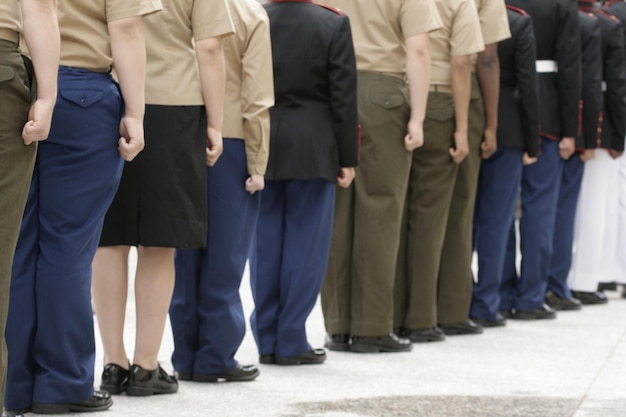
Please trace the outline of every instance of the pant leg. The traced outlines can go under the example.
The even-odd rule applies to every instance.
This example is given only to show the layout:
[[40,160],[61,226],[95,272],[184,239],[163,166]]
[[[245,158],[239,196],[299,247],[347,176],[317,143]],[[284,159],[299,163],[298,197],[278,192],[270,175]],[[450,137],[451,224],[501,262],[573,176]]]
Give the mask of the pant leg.
[[406,269],[407,275],[408,304],[404,327],[411,329],[429,328],[437,324],[437,289],[442,250],[451,200],[459,165],[452,161],[448,151],[454,142],[454,109],[451,94],[429,93],[424,130],[424,146],[414,151],[411,169],[408,197]]
[[522,150],[514,148],[500,148],[496,153],[482,163],[478,187],[475,216],[475,229],[476,249],[478,260],[478,274],[477,281],[473,287],[473,295],[470,312],[471,317],[489,320],[495,320],[500,307],[500,290],[511,226],[514,222],[516,206],[518,199],[522,170]]
[[468,132],[469,154],[459,166],[448,217],[445,239],[443,244],[438,282],[437,309],[438,324],[451,324],[464,322],[468,317],[472,296],[472,285],[473,281],[471,269],[472,257],[472,236],[474,211],[479,174],[482,159],[480,146],[482,141],[485,127],[485,113],[478,80],[474,74],[472,78],[472,93],[469,110],[469,128]]
[[580,191],[585,163],[581,160],[579,155],[575,154],[569,160],[564,161],[559,193],[553,240],[553,252],[550,262],[548,277],[548,289],[561,298],[567,299],[571,298],[571,292],[567,284],[567,279],[572,260],[572,251],[574,236],[574,222],[577,204]]
[[626,284],[626,248],[626,222],[626,157],[622,156],[618,159],[619,166],[618,175],[619,198],[618,207],[618,244],[615,246],[619,249],[616,258],[616,281],[621,284]]
[[261,200],[258,220],[251,244],[249,259],[250,269],[250,282],[255,308],[251,315],[250,320],[251,329],[260,355],[275,354],[277,343],[278,316],[280,312],[280,284],[281,262],[284,244],[285,226],[284,222],[285,210],[285,181],[265,181],[265,187],[260,196]]
[[34,165],[37,145],[24,145],[21,135],[23,127],[27,120],[30,103],[30,85],[26,67],[16,45],[7,41],[0,40],[0,65],[13,68],[13,76],[9,79],[0,79],[0,145],[0,405],[4,403],[6,372],[8,364],[7,349],[4,336],[9,306],[9,296],[13,258]]
[[548,272],[553,249],[554,229],[559,188],[563,164],[558,152],[558,142],[543,137],[541,145],[541,156],[536,163],[523,168],[522,183],[522,216],[520,224],[520,247],[522,255],[520,277],[515,305],[516,310],[527,311],[542,307],[547,286]]
[[411,158],[411,154],[405,150],[403,141],[410,113],[408,95],[405,82],[401,79],[385,75],[360,72],[358,85],[359,115],[362,131],[361,159],[354,182],[354,233],[351,238],[351,243],[344,242],[333,244],[333,248],[341,247],[340,252],[351,248],[351,275],[339,278],[337,282],[351,279],[350,298],[340,302],[350,307],[350,333],[361,336],[378,336],[390,333],[393,325],[393,294],[395,271],[398,252],[401,217],[405,202]]
[[291,357],[307,352],[311,348],[307,340],[305,324],[316,302],[326,269],[332,231],[335,191],[335,185],[324,179],[288,181],[286,185],[286,207],[284,219],[284,244],[281,259],[280,282],[280,299],[277,330],[276,357]]
[[212,374],[225,372],[235,367],[238,362],[233,358],[245,335],[245,322],[239,289],[249,251],[252,234],[259,212],[260,192],[250,195],[245,189],[245,182],[248,177],[247,165],[244,141],[239,139],[224,139],[224,152],[216,164],[208,169],[208,189],[209,225],[207,237],[207,248],[203,250],[201,275],[197,281],[199,286],[198,291],[197,312],[199,320],[198,349],[195,353],[194,373]]
[[609,191],[609,183],[607,179],[612,161],[608,151],[601,149],[597,149],[595,158],[586,162],[578,202],[578,207],[575,217],[573,253],[571,269],[568,278],[568,285],[571,290],[587,292],[596,291],[598,282],[599,273],[604,267],[604,238],[607,228],[615,226],[609,224],[606,215],[606,203]]
[[609,185],[607,196],[604,206],[606,221],[606,225],[605,232],[603,236],[602,247],[604,248],[602,254],[602,268],[597,271],[597,278],[599,283],[615,282],[617,278],[615,267],[615,259],[624,252],[618,246],[618,231],[619,217],[618,213],[619,199],[619,161],[611,159],[607,164],[608,165],[607,176],[605,180]]
[[98,242],[104,215],[115,193],[122,172],[122,161],[117,149],[122,102],[118,88],[109,75],[80,70],[62,68],[59,73],[59,93],[49,138],[40,144],[38,155],[38,186],[39,257],[28,261],[37,263],[34,283],[34,302],[36,310],[36,330],[30,347],[36,367],[32,401],[38,403],[67,403],[83,401],[91,396],[93,389],[95,349],[91,303],[91,264]]
[[516,229],[515,222],[511,222],[506,242],[504,262],[502,273],[502,278],[499,290],[499,294],[500,304],[497,311],[504,312],[509,312],[515,308],[515,300],[517,296],[517,290],[519,279],[516,262],[517,244]]

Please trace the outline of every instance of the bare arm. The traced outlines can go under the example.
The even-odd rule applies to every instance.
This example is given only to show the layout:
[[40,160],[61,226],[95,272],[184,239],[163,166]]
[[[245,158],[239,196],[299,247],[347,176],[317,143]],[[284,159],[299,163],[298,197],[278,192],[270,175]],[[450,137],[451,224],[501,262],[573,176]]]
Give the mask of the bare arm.
[[451,57],[451,83],[455,114],[455,124],[456,126],[454,135],[455,147],[450,149],[450,154],[455,163],[461,163],[465,157],[469,154],[468,135],[468,122],[469,104],[471,88],[471,61],[469,55],[462,55]]
[[221,38],[217,37],[212,37],[196,41],[195,45],[200,77],[201,88],[207,114],[207,146],[206,150],[207,166],[213,166],[221,154],[223,150],[222,128],[223,118],[223,111],[225,91],[225,65]]
[[125,104],[125,112],[120,125],[119,151],[124,160],[131,161],[144,147],[143,121],[145,108],[145,78],[146,56],[142,17],[132,17],[109,22],[108,27],[111,43],[114,66],[118,75],[120,87]]
[[430,42],[428,34],[420,34],[406,39],[407,69],[407,75],[409,87],[411,110],[411,115],[407,128],[408,132],[405,138],[405,147],[409,152],[423,145],[424,140],[423,133],[423,125],[429,89],[431,60],[430,53]]
[[56,0],[22,0],[21,5],[23,20],[23,32],[26,43],[32,58],[38,85],[37,99],[30,111],[28,120],[23,129],[22,135],[25,144],[46,139],[49,133],[52,115],[57,95],[57,75],[59,63],[60,41],[56,10]]
[[498,110],[500,67],[498,55],[497,43],[493,43],[485,45],[485,50],[479,53],[477,61],[476,70],[485,109],[485,117],[486,123],[481,150],[482,158],[487,159],[497,150],[497,140],[496,136],[498,120]]

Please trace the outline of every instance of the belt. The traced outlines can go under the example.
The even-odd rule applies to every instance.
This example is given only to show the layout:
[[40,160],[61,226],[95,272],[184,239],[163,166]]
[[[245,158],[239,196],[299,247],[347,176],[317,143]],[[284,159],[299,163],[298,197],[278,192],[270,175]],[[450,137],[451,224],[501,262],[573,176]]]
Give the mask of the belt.
[[536,72],[539,73],[554,73],[558,72],[558,64],[556,61],[550,60],[537,60],[536,63]]
[[448,93],[452,93],[452,89],[451,86],[447,85],[439,85],[431,84],[429,87],[429,91],[431,92]]
[[0,39],[6,40],[14,43],[19,44],[19,33],[13,30],[5,28],[0,28]]

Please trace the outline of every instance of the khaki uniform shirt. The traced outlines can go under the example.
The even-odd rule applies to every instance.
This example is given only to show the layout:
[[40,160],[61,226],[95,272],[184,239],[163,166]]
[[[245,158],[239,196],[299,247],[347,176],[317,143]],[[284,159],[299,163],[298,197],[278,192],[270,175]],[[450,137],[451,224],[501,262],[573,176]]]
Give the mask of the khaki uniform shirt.
[[76,67],[103,72],[107,71],[113,64],[107,23],[120,19],[146,15],[162,9],[160,0],[58,0],[58,17],[61,40],[60,65]]
[[250,175],[264,175],[269,157],[269,144],[270,124],[269,109],[274,103],[273,77],[271,43],[268,16],[263,7],[255,0],[228,0],[233,22],[235,26],[236,35],[224,39],[224,50],[226,65],[226,91],[222,132],[224,138],[243,138],[245,142],[248,171]]
[[[485,45],[496,43],[502,40],[510,38],[511,36],[506,8],[505,0],[475,0],[476,7],[478,11],[482,34]],[[475,71],[476,56],[472,56],[473,71]]]
[[158,105],[203,105],[203,101],[198,72],[197,61],[193,45],[193,39],[200,40],[231,35],[234,30],[226,0],[162,0],[164,11],[144,18],[147,54],[146,85],[146,103]]
[[[22,30],[21,21],[21,13],[18,0],[3,0],[0,4],[0,38],[4,39],[9,34],[4,34],[5,31],[10,30],[18,33]],[[5,39],[9,40],[15,41],[15,39]]]
[[349,16],[351,25],[357,63],[357,69],[361,71],[382,72],[404,78],[406,67],[406,57],[405,40],[416,35],[429,32],[440,27],[441,23],[433,0],[325,0],[324,4],[337,8]]
[[451,70],[450,59],[454,56],[470,55],[484,50],[484,44],[480,28],[480,23],[475,5],[472,0],[436,0],[438,10],[444,26],[430,34],[431,46],[431,85],[451,85]]

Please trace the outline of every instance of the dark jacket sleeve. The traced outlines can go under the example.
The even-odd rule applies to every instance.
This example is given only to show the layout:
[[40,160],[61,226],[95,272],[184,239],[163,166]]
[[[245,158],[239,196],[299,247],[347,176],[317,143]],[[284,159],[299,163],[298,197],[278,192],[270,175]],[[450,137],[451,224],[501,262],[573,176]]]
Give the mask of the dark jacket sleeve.
[[610,120],[611,128],[611,148],[620,151],[624,151],[624,138],[626,131],[626,77],[624,71],[624,37],[621,25],[614,25],[614,32],[609,38],[609,44],[607,48],[607,55],[604,60],[604,80],[606,83],[606,91],[604,95],[605,109],[605,115]]
[[333,125],[339,153],[339,161],[340,167],[355,167],[358,162],[358,121],[357,98],[357,82],[356,61],[350,26],[348,17],[344,15],[341,20],[340,26],[333,37],[329,53],[329,75],[330,97],[333,115]]
[[578,132],[579,102],[581,95],[580,39],[577,0],[560,0],[560,15],[558,35],[556,47],[556,60],[558,64],[557,80],[559,96],[561,131],[561,137],[576,137]]
[[538,156],[539,148],[539,105],[537,85],[536,64],[536,46],[532,20],[531,18],[525,18],[522,22],[515,47],[516,75],[520,100],[521,119],[523,128],[524,144],[524,150],[532,157]]
[[601,110],[603,97],[602,90],[602,66],[601,43],[601,32],[598,24],[592,26],[592,29],[581,40],[582,62],[582,72],[583,76],[582,87],[583,115],[582,113],[582,141],[577,141],[577,148],[592,149],[597,147],[598,138],[599,114]]

